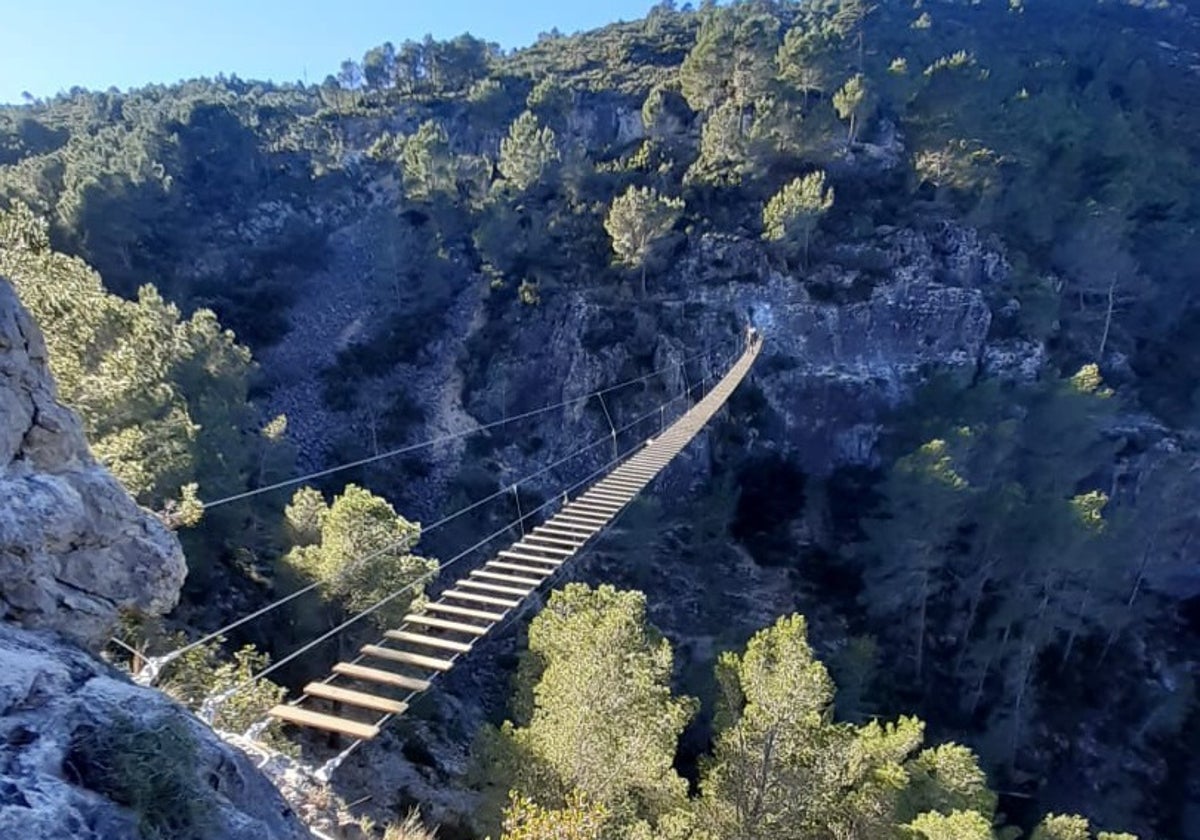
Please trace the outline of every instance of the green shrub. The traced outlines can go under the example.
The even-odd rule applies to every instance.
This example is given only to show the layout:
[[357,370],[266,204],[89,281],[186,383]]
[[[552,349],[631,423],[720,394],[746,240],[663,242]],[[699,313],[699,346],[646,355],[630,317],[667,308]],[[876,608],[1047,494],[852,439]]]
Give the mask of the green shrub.
[[119,715],[106,726],[83,725],[74,732],[64,768],[69,779],[130,809],[136,814],[140,833],[144,840],[183,840],[201,835],[211,822],[212,803],[204,794],[196,774],[197,746],[183,718],[178,716],[165,717],[144,726],[127,716]]

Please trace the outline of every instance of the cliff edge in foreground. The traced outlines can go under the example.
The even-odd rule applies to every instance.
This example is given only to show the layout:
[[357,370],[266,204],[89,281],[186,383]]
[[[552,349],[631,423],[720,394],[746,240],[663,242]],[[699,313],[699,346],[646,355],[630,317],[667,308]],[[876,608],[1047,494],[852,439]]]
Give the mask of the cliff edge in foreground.
[[0,675],[0,837],[27,840],[141,840],[168,837],[179,840],[300,840],[310,835],[280,794],[247,758],[161,692],[133,685],[125,676],[80,648],[102,645],[123,608],[158,615],[174,607],[187,569],[180,544],[152,513],[139,508],[107,470],[92,459],[77,416],[58,402],[42,336],[6,279],[0,282]]
[[174,606],[187,569],[179,541],[151,513],[139,508],[113,476],[92,458],[78,418],[58,401],[43,337],[7,280],[0,277],[0,618],[30,628],[55,630],[87,647],[102,645],[122,608],[150,614],[163,614]]

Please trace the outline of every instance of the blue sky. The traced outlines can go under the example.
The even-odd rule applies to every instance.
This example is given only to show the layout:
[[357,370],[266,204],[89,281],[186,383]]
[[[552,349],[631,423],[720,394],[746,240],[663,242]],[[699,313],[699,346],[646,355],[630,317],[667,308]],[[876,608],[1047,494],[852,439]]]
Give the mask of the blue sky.
[[556,27],[567,33],[620,19],[629,20],[644,16],[654,0],[321,0],[42,0],[12,0],[0,17],[0,102],[18,102],[23,91],[44,97],[77,85],[94,89],[123,88],[223,72],[249,79],[320,81],[347,57],[359,58],[370,47],[389,40],[421,39],[428,32],[441,39],[467,31],[508,48],[532,43],[538,33]]

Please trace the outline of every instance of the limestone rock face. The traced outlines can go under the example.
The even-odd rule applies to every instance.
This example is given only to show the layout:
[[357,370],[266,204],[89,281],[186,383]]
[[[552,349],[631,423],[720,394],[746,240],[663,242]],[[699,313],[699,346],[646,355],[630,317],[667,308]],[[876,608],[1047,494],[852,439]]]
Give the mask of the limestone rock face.
[[91,457],[78,417],[58,402],[42,335],[6,279],[0,278],[0,618],[27,627],[53,629],[86,646],[102,644],[122,607],[159,615],[174,607],[187,569],[178,539],[150,513],[138,507],[114,477]]
[[[84,652],[48,634],[26,631],[0,623],[0,760],[0,837],[27,840],[140,840],[136,810],[114,800],[112,792],[95,783],[96,772],[77,746],[86,733],[107,730],[119,722],[127,722],[142,733],[170,725],[188,734],[190,760],[171,764],[165,770],[197,805],[200,827],[193,840],[296,840],[311,837],[281,795],[241,752],[227,745],[199,721],[159,692],[133,685],[125,677]],[[108,753],[103,759],[114,766],[120,757]]]

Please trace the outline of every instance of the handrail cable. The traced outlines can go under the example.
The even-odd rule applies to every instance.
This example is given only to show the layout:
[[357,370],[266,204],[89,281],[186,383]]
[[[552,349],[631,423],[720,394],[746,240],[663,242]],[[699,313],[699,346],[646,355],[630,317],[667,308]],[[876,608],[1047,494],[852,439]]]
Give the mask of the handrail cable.
[[[318,588],[322,582],[316,581],[258,609],[173,651],[157,656],[149,656],[138,652],[146,664],[140,673],[145,675],[141,682],[152,685],[165,665],[192,650],[213,641],[229,632],[266,614]],[[421,526],[422,537],[458,518],[514,490],[518,487],[552,470],[611,439],[615,441],[616,432],[613,431],[577,449],[557,460],[426,526]],[[407,540],[399,540],[349,562],[356,567],[400,547]],[[655,410],[660,411],[685,395],[681,394],[660,404]],[[110,640],[126,650],[133,650],[126,642],[114,636]],[[611,428],[613,422],[605,406],[605,414]]]
[[[316,771],[315,776],[318,781],[328,783],[334,771],[364,742],[362,738],[357,738],[337,755],[327,761]],[[572,559],[574,561],[582,559],[595,550],[598,538],[611,529],[628,510],[627,508],[620,511],[598,531],[592,535],[589,544],[583,547]],[[523,610],[516,609],[511,611],[492,628],[490,632],[498,633],[513,622]],[[552,587],[555,581],[565,575],[565,564],[550,574],[543,583],[549,583]],[[374,724],[379,727],[385,726],[396,714],[388,712]],[[421,692],[410,690],[403,702],[409,703]],[[252,740],[256,740],[261,731],[256,731],[256,727],[251,727],[247,735],[253,734]],[[442,674],[434,673],[429,676],[427,681],[432,685]],[[303,696],[288,705],[294,705],[304,699]],[[627,450],[622,457],[630,455],[633,450]],[[336,674],[326,678],[323,682],[329,682]],[[362,659],[361,654],[355,661]]]
[[[391,593],[285,657],[265,667],[258,672],[205,703],[206,708],[218,706],[229,697],[246,688],[341,632],[345,629],[377,611],[398,597],[436,577],[443,571],[498,537],[508,532],[518,524],[512,521],[418,579]],[[587,483],[642,446],[645,441],[639,441],[636,445],[622,453],[568,488],[567,493]],[[526,517],[536,514],[548,507],[559,502],[559,496],[554,496],[528,513]],[[642,415],[619,430],[626,431],[657,412],[657,406],[654,411]],[[682,394],[672,398],[671,403],[680,398]]]
[[477,426],[470,429],[439,436],[428,440],[403,446],[389,451],[250,490],[237,493],[202,504],[202,509],[206,510],[281,489],[301,484],[347,470],[363,466],[422,449],[445,443],[541,414],[570,406],[652,378],[701,358],[712,352],[709,348],[682,361],[661,368],[644,375],[588,394]]
[[[561,495],[564,496],[613,466],[624,459],[646,442],[643,440],[623,453],[615,453],[612,459],[575,484],[567,487]],[[617,435],[652,417],[655,412],[651,411],[644,414],[619,429],[613,429],[614,444]],[[521,516],[519,521],[523,522],[527,518],[541,512],[550,505],[562,499],[558,498],[551,498],[527,514]],[[516,521],[486,538],[483,543],[478,543],[467,551],[472,552],[511,529]],[[351,664],[356,664],[366,657],[362,653],[351,660]],[[685,397],[685,394],[680,394],[663,404],[668,405],[677,400]],[[444,566],[429,574],[431,579],[439,576]],[[712,375],[706,375],[696,384],[701,387]],[[321,682],[328,683],[338,676],[332,673]],[[308,695],[302,695],[288,705],[295,705],[303,700]],[[604,441],[601,439],[588,446],[594,446]],[[447,566],[458,557],[447,562]]]

